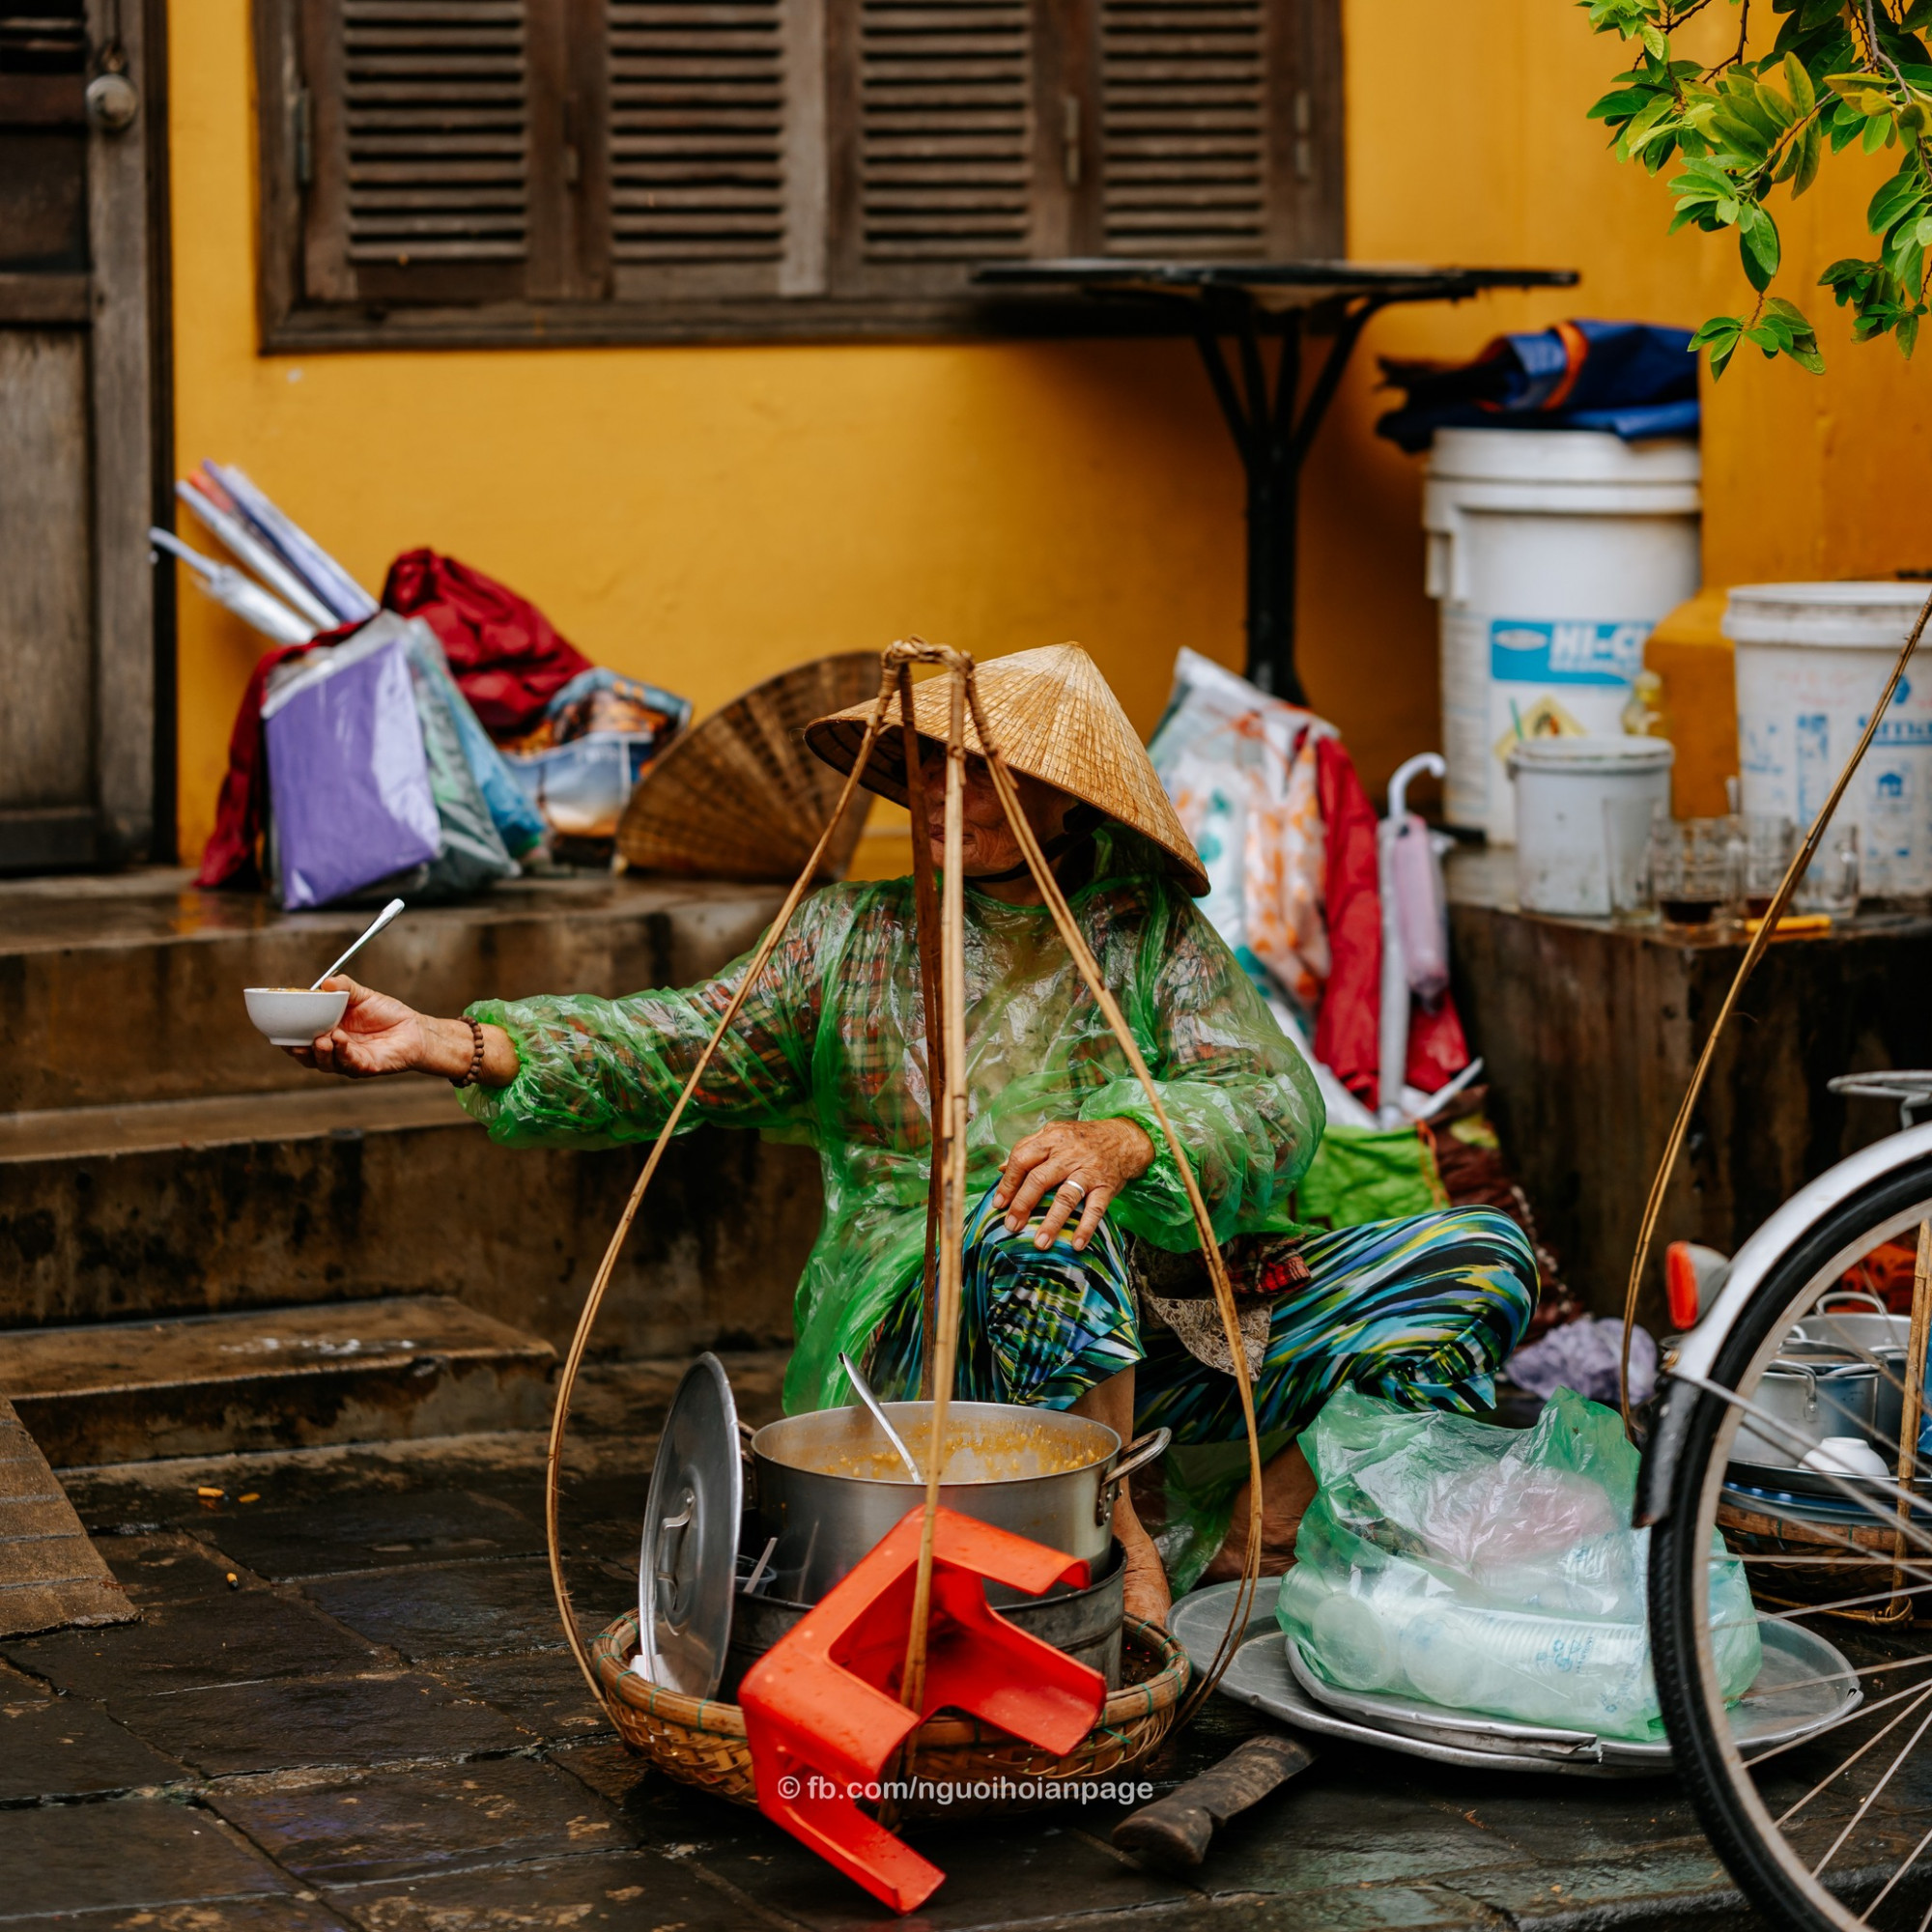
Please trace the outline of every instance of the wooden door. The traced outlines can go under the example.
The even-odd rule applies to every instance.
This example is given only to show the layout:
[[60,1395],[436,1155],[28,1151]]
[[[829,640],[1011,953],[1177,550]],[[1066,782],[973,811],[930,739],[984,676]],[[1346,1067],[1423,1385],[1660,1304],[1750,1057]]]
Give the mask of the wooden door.
[[156,632],[155,584],[146,533],[155,510],[157,304],[154,301],[161,150],[158,19],[143,0],[0,0],[0,871],[20,873],[148,859],[156,847]]

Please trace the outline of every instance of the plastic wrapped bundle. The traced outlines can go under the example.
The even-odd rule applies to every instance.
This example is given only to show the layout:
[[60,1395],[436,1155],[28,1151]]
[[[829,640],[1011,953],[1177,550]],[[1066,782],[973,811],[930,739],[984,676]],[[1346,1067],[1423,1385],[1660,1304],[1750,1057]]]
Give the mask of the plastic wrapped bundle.
[[[1662,1735],[1644,1612],[1649,1533],[1630,1527],[1638,1458],[1612,1411],[1560,1388],[1532,1431],[1509,1431],[1445,1413],[1406,1411],[1350,1391],[1336,1395],[1302,1440],[1321,1489],[1300,1526],[1296,1565],[1283,1580],[1276,1616],[1306,1661],[1324,1679],[1348,1690],[1395,1693],[1454,1709],[1637,1740]],[[1727,1701],[1742,1695],[1756,1676],[1762,1653],[1744,1567],[1713,1537],[1709,1612],[1719,1679]]]

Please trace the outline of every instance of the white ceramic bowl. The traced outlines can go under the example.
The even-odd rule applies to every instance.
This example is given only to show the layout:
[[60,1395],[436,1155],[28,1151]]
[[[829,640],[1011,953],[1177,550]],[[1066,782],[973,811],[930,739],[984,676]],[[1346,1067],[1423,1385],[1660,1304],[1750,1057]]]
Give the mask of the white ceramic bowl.
[[349,997],[346,990],[321,991],[276,988],[244,988],[245,1005],[252,1023],[275,1046],[308,1046],[317,1036],[330,1032],[343,1015]]

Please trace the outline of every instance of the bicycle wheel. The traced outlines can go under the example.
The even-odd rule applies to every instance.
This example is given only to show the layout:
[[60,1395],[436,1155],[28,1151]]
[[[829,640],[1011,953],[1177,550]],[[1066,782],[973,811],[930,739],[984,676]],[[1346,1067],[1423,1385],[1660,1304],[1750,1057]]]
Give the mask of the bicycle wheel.
[[[1822,1214],[1776,1264],[1725,1343],[1701,1389],[1680,1380],[1666,1389],[1669,1424],[1685,1432],[1667,1492],[1668,1513],[1651,1532],[1650,1617],[1657,1686],[1678,1770],[1712,1841],[1742,1889],[1776,1923],[1795,1932],[1870,1926],[1888,1932],[1927,1932],[1932,1924],[1932,1634],[1912,1622],[1932,1609],[1932,1463],[1912,1458],[1913,1494],[1926,1497],[1908,1511],[1896,1486],[1906,1321],[1871,1314],[1861,1322],[1830,1298],[1853,1285],[1889,1282],[1897,1309],[1901,1250],[1932,1213],[1932,1153]],[[1818,1734],[1796,1744],[1744,1745],[1720,1686],[1709,1614],[1715,1535],[1744,1563],[1759,1614],[1825,1638],[1850,1662],[1862,1695]],[[1866,1390],[1873,1402],[1871,1441],[1892,1472],[1887,1480],[1804,1470],[1802,1442],[1847,1433]],[[1799,1407],[1804,1371],[1813,1376],[1809,1423]],[[1754,1686],[1733,1709],[1749,1719]]]

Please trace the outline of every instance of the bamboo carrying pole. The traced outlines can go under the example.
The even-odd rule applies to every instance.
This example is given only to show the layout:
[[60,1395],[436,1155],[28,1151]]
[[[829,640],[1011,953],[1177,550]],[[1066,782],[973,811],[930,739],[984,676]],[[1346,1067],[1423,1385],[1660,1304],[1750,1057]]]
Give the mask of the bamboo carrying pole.
[[926,1221],[922,1263],[922,1342],[921,1397],[929,1400],[933,1392],[932,1344],[938,1328],[935,1247],[938,1234],[944,1148],[939,1128],[944,1111],[947,1075],[939,957],[939,921],[933,865],[929,847],[929,817],[921,741],[914,720],[911,662],[900,663],[897,677],[912,853],[926,1061],[930,1151]]
[[970,661],[955,657],[949,665],[949,726],[947,747],[939,962],[944,1054],[958,1077],[947,1089],[943,1110],[934,1118],[935,1167],[941,1174],[936,1326],[924,1338],[932,1383],[922,1529],[912,1612],[901,1682],[901,1701],[914,1710],[922,1709],[930,1618],[930,1589],[936,1521],[946,1451],[945,1432],[955,1374],[962,1283],[966,1151],[964,1011],[963,882],[964,710]]
[[1718,1046],[1744,987],[1771,941],[1783,913],[1814,855],[1854,773],[1863,759],[1904,676],[1905,669],[1932,613],[1932,595],[1927,596],[1862,733],[1753,933],[1692,1071],[1648,1195],[1628,1279],[1619,1371],[1619,1407],[1627,1434],[1632,1432],[1629,1376],[1632,1332],[1644,1274],[1666,1192]]

